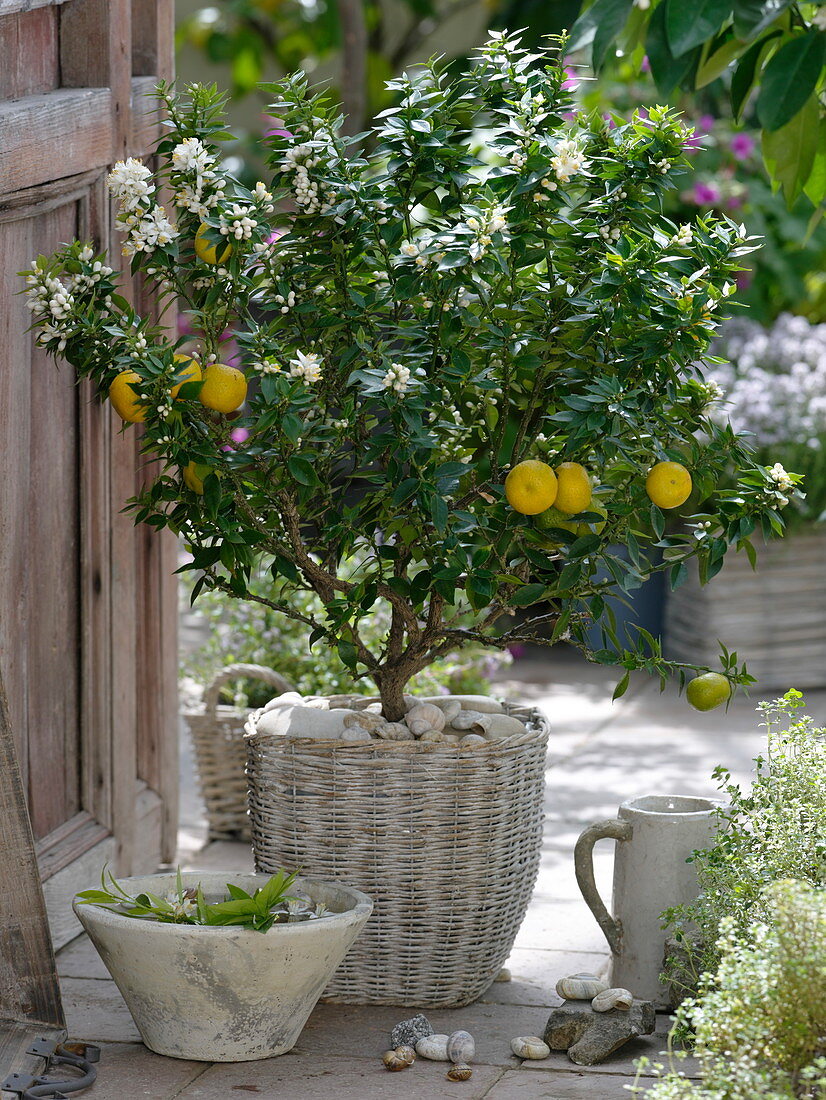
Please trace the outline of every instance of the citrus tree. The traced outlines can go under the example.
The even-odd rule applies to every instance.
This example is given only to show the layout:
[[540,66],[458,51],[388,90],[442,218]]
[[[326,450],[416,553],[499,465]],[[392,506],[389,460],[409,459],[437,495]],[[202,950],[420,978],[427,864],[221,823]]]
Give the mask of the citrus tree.
[[[393,83],[399,104],[378,117],[368,158],[342,132],[334,110],[297,75],[269,88],[280,125],[269,139],[274,181],[247,191],[220,168],[221,98],[213,88],[160,89],[169,131],[158,146],[158,173],[131,159],[116,166],[110,178],[131,263],[185,310],[195,343],[174,342],[118,295],[115,273],[81,241],[33,264],[29,292],[39,343],[92,378],[126,423],[142,422],[144,451],[166,465],[131,505],[138,521],[179,532],[191,549],[197,589],[219,589],[272,607],[305,624],[310,643],[334,646],[346,666],[375,680],[388,719],[402,716],[405,683],[435,658],[471,643],[570,642],[587,650],[586,630],[600,619],[605,643],[589,656],[624,669],[647,668],[663,677],[689,668],[668,663],[645,630],[619,639],[606,596],[618,587],[627,594],[660,568],[678,585],[695,555],[704,581],[719,570],[727,549],[782,530],[781,508],[794,490],[795,476],[757,465],[732,430],[705,415],[714,395],[695,366],[731,293],[740,258],[753,247],[742,228],[723,218],[676,226],[658,215],[661,196],[683,164],[687,131],[666,108],[614,128],[599,117],[572,116],[560,48],[532,55],[505,33],[492,35],[465,78],[450,79],[432,63]],[[320,596],[322,615],[257,592],[257,562],[290,585]],[[672,523],[695,499],[708,500],[718,478],[734,469],[737,487],[714,494],[711,507]],[[381,604],[390,620],[379,644],[366,644],[360,625]],[[749,679],[734,657],[724,654],[725,687]],[[239,365],[223,362],[227,333],[239,349]],[[356,553],[361,564],[355,574],[340,567]],[[158,203],[161,188],[169,194],[174,213]]]

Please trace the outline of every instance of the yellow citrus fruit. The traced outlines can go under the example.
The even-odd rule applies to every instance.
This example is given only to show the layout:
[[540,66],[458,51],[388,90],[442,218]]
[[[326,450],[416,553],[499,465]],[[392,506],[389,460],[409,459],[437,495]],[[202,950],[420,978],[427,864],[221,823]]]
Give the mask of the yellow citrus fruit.
[[719,673],[709,672],[696,677],[689,682],[686,689],[686,697],[689,704],[698,711],[709,711],[727,701],[731,695],[731,686],[727,678]]
[[198,258],[211,265],[217,265],[228,259],[232,252],[232,245],[227,241],[220,245],[215,243],[207,236],[210,232],[214,233],[218,231],[202,222],[196,233],[194,240],[194,249]]
[[180,380],[173,385],[170,390],[170,394],[173,399],[176,398],[182,386],[188,382],[199,381],[202,379],[202,370],[199,362],[190,356],[183,353],[176,353],[174,356],[174,361],[176,365],[176,375]]
[[583,466],[574,462],[564,462],[555,469],[558,485],[558,489],[554,505],[561,511],[571,515],[587,510],[591,502],[592,494],[590,478],[587,472]]
[[536,516],[535,524],[538,529],[545,530],[553,528],[565,530],[577,536],[590,531],[587,524],[572,521],[569,515],[554,505]]
[[671,509],[679,506],[687,500],[692,490],[692,481],[690,473],[681,463],[666,461],[655,464],[649,472],[646,481],[646,492],[653,503],[663,509]]
[[550,466],[538,460],[529,459],[521,462],[511,469],[505,480],[505,494],[509,504],[519,513],[527,515],[535,515],[544,511],[555,503],[557,492],[557,478]]
[[246,398],[247,390],[247,381],[245,375],[239,370],[226,364],[212,363],[208,364],[203,371],[203,384],[199,394],[199,399],[204,406],[215,411],[226,414],[234,411],[240,407]]
[[119,373],[112,382],[109,389],[109,398],[115,410],[122,419],[127,422],[141,422],[145,420],[146,410],[139,402],[138,393],[132,388],[133,384],[141,384],[143,380],[135,371],[127,369]]
[[183,470],[183,480],[187,487],[198,495],[203,495],[204,489],[203,481],[211,471],[207,465],[193,462],[191,460]]

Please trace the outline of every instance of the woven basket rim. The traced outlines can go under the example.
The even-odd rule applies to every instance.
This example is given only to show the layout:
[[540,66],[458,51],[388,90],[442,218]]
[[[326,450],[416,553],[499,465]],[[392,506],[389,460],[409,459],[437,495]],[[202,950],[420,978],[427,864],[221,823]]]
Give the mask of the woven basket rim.
[[343,741],[339,739],[320,739],[304,737],[287,737],[282,735],[259,733],[255,726],[258,720],[265,712],[265,708],[258,708],[250,712],[244,726],[244,741],[251,747],[256,744],[295,748],[310,752],[317,749],[326,753],[362,755],[370,753],[432,754],[436,753],[484,755],[525,744],[538,739],[546,739],[550,731],[550,724],[544,713],[534,706],[504,703],[504,712],[525,720],[525,731],[481,744],[465,745],[461,743],[446,742],[399,741],[373,738],[369,741]]

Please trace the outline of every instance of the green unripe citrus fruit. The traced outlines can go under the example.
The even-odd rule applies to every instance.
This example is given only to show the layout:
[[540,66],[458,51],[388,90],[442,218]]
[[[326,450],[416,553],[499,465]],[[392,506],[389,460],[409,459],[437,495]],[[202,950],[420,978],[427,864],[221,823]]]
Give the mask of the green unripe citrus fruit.
[[691,680],[686,689],[686,698],[690,705],[698,711],[709,711],[727,701],[731,695],[731,686],[727,678],[719,673],[709,672],[698,676]]

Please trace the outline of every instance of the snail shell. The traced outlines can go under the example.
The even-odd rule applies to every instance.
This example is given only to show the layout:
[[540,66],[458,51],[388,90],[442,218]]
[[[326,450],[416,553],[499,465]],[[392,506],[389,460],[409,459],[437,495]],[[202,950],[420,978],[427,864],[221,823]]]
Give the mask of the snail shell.
[[467,1081],[472,1075],[472,1069],[470,1065],[463,1063],[455,1064],[447,1071],[446,1078],[452,1081]]
[[387,1050],[382,1057],[382,1061],[385,1067],[389,1071],[399,1071],[408,1068],[411,1063],[397,1050]]
[[379,715],[366,711],[362,711],[349,714],[344,718],[344,726],[348,728],[360,727],[371,732],[377,731],[384,723],[384,719]]
[[401,741],[413,741],[413,735],[409,728],[403,723],[386,722],[376,728],[376,735],[380,738],[388,740]]
[[519,1036],[511,1040],[511,1049],[516,1056],[524,1059],[541,1060],[550,1056],[550,1047],[540,1038],[536,1036]]
[[413,1047],[405,1044],[395,1048],[395,1053],[406,1060],[409,1065],[415,1061],[416,1053]]
[[455,1063],[468,1063],[472,1061],[475,1054],[475,1043],[471,1034],[463,1030],[458,1030],[449,1036],[447,1047],[447,1053],[449,1060]]
[[464,710],[458,713],[451,721],[452,728],[458,730],[474,730],[478,727],[479,731],[484,730],[485,726],[484,717],[480,712]]
[[628,990],[623,988],[609,988],[596,995],[591,1003],[595,1012],[606,1012],[614,1008],[625,1011],[629,1011],[633,1003],[634,998],[632,993]]
[[504,714],[489,714],[484,716],[485,735],[490,740],[496,740],[525,733],[526,727],[524,723],[517,718]]
[[372,735],[369,730],[359,726],[353,726],[349,727],[345,727],[340,736],[340,740],[348,742],[362,742],[372,740]]
[[405,721],[411,731],[415,734],[419,734],[430,728],[442,730],[446,723],[445,713],[438,707],[429,703],[419,703],[408,711],[405,716]]
[[420,1039],[416,1044],[415,1049],[417,1054],[423,1058],[430,1060],[449,1061],[447,1050],[449,1036],[445,1034],[435,1034]]
[[428,728],[422,732],[418,739],[420,742],[441,742],[445,740],[445,736],[442,731],[434,728]]
[[560,979],[556,984],[556,992],[562,998],[570,1000],[591,1000],[596,996],[609,988],[607,983],[592,974],[580,973]]
[[486,738],[476,733],[471,733],[461,737],[461,744],[468,747],[475,747],[487,744]]
[[450,723],[455,716],[459,714],[462,708],[459,700],[448,698],[442,703],[437,704],[444,714],[447,723]]

